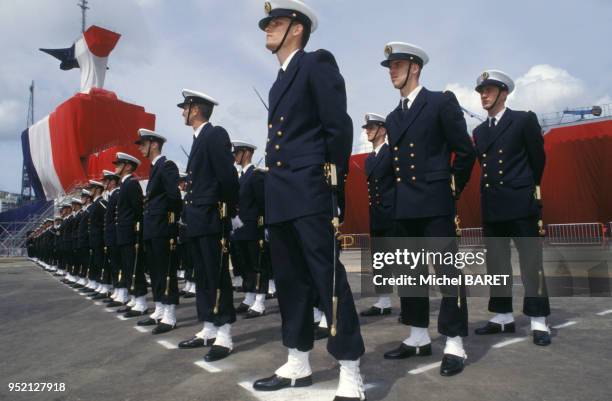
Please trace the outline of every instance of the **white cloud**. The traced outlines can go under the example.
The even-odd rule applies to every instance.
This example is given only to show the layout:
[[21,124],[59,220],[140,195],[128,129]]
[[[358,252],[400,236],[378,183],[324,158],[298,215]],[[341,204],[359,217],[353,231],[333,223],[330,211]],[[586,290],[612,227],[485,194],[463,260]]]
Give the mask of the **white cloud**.
[[563,69],[545,64],[532,66],[526,74],[516,79],[516,87],[514,92],[509,98],[508,103],[510,107],[531,110],[541,113],[551,112],[563,110],[564,108],[582,106],[589,98],[587,89],[582,81]]

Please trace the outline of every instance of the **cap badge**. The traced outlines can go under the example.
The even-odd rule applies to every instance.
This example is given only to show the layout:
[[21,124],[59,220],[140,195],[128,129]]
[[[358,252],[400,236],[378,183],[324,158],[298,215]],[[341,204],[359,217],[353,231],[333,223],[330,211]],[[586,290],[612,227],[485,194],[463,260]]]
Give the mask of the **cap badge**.
[[485,71],[486,72],[483,72],[481,76],[482,80],[487,80],[489,77],[489,73]]
[[272,10],[272,6],[270,2],[265,2],[264,7],[264,11],[265,9],[266,14],[270,14],[270,13]]
[[385,56],[388,57],[389,57],[390,54],[392,54],[393,50],[391,46],[390,45],[386,45],[384,49]]

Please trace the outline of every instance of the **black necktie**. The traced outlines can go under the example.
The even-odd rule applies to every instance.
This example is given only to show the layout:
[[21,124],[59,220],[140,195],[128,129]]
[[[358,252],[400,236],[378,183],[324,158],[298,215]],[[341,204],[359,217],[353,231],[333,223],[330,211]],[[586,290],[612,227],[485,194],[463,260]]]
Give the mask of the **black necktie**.
[[277,75],[277,81],[281,79],[285,71],[284,72],[283,68],[280,68]]
[[407,111],[408,109],[408,105],[410,100],[407,98],[401,100],[401,106],[403,111]]
[[495,127],[496,123],[496,118],[494,117],[490,119],[489,124],[489,128]]

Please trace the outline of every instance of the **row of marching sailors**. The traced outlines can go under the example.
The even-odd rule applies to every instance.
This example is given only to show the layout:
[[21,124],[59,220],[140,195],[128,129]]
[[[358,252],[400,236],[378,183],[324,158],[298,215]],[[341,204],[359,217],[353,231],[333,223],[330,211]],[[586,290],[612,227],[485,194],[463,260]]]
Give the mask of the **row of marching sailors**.
[[[181,295],[187,298],[197,297],[196,287],[204,288],[214,285],[204,274],[194,271],[194,244],[186,234],[186,224],[181,218],[182,205],[188,192],[186,173],[180,173],[175,163],[160,154],[166,140],[161,134],[145,129],[140,129],[137,143],[143,156],[151,161],[150,175],[144,195],[138,181],[133,175],[141,162],[138,158],[122,152],[116,153],[115,171],[104,170],[101,180],[93,180],[81,191],[80,198],[73,198],[60,204],[60,214],[55,219],[48,219],[28,237],[28,255],[49,271],[63,277],[62,281],[117,310],[127,318],[143,316],[137,325],[154,327],[152,334],[166,333],[176,327],[175,309]],[[239,213],[231,224],[224,226],[222,251],[232,257],[234,288],[245,292],[245,298],[234,311],[245,314],[245,318],[255,318],[265,314],[265,298],[274,297],[275,287],[272,277],[268,241],[263,224],[263,170],[256,168],[251,162],[256,146],[242,141],[233,141],[233,151],[240,189]],[[155,309],[148,315],[146,272],[149,276]],[[205,345],[195,337],[181,343],[181,348],[192,348]],[[185,278],[185,287],[178,291],[178,277]],[[222,261],[224,270],[229,261],[227,257]],[[218,210],[223,221],[224,206]]]

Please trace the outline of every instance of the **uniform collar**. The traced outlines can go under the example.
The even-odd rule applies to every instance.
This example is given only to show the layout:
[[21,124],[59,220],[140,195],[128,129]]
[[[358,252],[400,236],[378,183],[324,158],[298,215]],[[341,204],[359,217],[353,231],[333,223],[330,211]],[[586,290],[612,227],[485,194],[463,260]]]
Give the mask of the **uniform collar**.
[[206,124],[209,124],[209,122],[206,122],[202,124],[194,131],[194,136],[196,139],[201,132]]
[[407,98],[409,99],[408,108],[410,108],[414,102],[416,98],[420,92],[423,88],[423,86],[421,85],[419,85],[409,93],[407,97],[401,97],[401,100]]
[[295,55],[300,49],[296,49],[288,56],[284,62],[281,67],[283,71],[286,71],[292,59]]
[[121,178],[121,183],[124,183],[128,178],[132,176],[131,172],[130,174],[127,175]]
[[490,124],[491,118],[495,118],[495,125],[497,125],[505,113],[507,109],[505,106],[500,112],[493,117],[488,117],[488,122],[490,126]]
[[159,159],[164,155],[161,154],[157,156],[153,159],[152,163],[153,167]]
[[377,156],[382,147],[386,144],[385,143],[384,140],[382,143],[373,150],[375,154],[375,156]]

